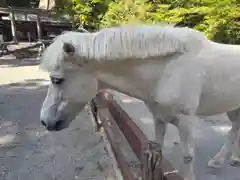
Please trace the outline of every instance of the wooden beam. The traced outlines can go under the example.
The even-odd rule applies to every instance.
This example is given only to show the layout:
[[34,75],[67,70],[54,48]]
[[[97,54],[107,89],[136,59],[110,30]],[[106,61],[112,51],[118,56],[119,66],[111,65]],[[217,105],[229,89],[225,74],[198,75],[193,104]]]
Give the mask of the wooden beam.
[[13,12],[10,13],[11,28],[13,38],[13,42],[17,42],[18,41],[16,35],[16,28],[15,17]]
[[40,16],[38,14],[37,16],[36,22],[37,26],[38,40],[40,41],[42,39],[42,35],[41,24]]
[[45,10],[41,9],[25,8],[6,8],[0,7],[0,13],[20,13],[29,14],[33,14],[43,16],[48,16],[50,15],[50,11]]

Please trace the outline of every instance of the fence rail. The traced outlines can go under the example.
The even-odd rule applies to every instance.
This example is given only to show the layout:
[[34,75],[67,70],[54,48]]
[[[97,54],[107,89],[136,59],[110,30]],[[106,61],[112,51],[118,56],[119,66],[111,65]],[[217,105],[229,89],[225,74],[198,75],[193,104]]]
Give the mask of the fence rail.
[[[113,95],[107,91],[101,91],[91,102],[91,106],[94,117],[98,128],[103,127],[108,140],[110,144],[119,168],[124,179],[125,180],[183,180],[183,179],[167,160],[163,156],[159,144],[149,140],[146,136],[141,130],[121,107],[114,99]],[[119,146],[119,139],[115,134],[119,134],[119,130],[121,131],[128,143],[131,148],[136,155],[141,165],[140,174],[136,174],[129,168],[129,164],[122,152]]]

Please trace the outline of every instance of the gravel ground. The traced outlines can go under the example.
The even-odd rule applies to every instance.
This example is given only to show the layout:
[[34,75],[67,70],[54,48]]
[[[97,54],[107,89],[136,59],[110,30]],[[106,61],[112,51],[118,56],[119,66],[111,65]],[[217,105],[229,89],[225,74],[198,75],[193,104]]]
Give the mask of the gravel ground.
[[[92,127],[91,121],[85,112],[81,112],[77,118],[68,129],[58,132],[48,132],[39,124],[39,111],[46,92],[47,74],[39,72],[36,61],[6,61],[0,60],[0,164],[0,180],[72,180],[76,179],[85,180],[107,180],[116,179],[112,166],[112,161],[105,149],[104,144],[101,139],[94,131]],[[230,127],[230,123],[224,115],[208,117],[206,120],[198,119],[194,120],[195,128],[196,159],[195,166],[197,180],[240,180],[239,171],[240,167],[233,167],[226,165],[217,171],[213,171],[207,167],[207,161],[218,152],[226,139],[226,134]],[[154,130],[151,115],[142,102],[115,92],[118,101],[122,106],[130,115],[150,139],[154,139]],[[180,172],[183,165],[179,143],[179,137],[175,127],[169,125],[165,140],[165,145],[163,151],[164,155]],[[132,163],[138,165],[134,156],[126,149],[125,154]]]
[[69,128],[60,132],[47,132],[44,128],[40,126],[39,117],[39,113],[47,88],[47,74],[38,70],[37,61],[33,60],[1,60],[0,61],[0,180],[72,180],[76,179],[85,180],[110,180],[115,179],[110,157],[106,151],[104,144],[100,136],[94,132],[90,118],[85,112],[81,112],[77,118],[77,120],[73,122]]
[[[204,119],[199,119],[197,118],[193,120],[194,128],[194,136],[196,152],[196,160],[194,166],[197,180],[240,180],[240,167],[238,166],[234,167],[230,166],[226,163],[222,168],[218,169],[212,169],[207,167],[208,162],[221,148],[226,139],[226,135],[231,126],[231,124],[228,119],[225,115],[219,115],[208,117]],[[138,126],[145,132],[149,139],[154,139],[154,129],[152,120],[152,116],[142,102],[124,95],[120,94],[115,92],[117,100],[123,108],[133,119]],[[173,125],[168,125],[167,132],[165,138],[163,151],[163,155],[170,161],[175,168],[182,172],[183,163],[182,158],[181,150],[179,142],[179,138],[177,129]],[[134,157],[129,157],[132,158],[134,161]]]

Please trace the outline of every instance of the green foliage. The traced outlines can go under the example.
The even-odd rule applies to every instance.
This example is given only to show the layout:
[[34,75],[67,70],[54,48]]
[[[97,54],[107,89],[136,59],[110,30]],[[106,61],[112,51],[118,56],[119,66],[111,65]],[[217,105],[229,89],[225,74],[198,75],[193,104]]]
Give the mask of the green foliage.
[[137,0],[133,1],[129,0],[124,1],[122,0],[115,0],[117,1],[112,1],[109,5],[108,11],[106,12],[101,21],[101,27],[105,27],[114,26],[122,24],[129,24],[142,22],[147,23],[152,23],[152,19],[149,12],[147,12],[151,9],[151,4],[148,3],[147,4],[145,0]]
[[240,44],[240,6],[238,1],[224,0],[218,1],[202,0],[198,7],[192,7],[188,4],[186,5],[188,8],[184,7],[184,5],[181,7],[176,7],[172,9],[171,5],[167,4],[163,4],[159,5],[155,18],[159,20],[159,21],[176,22],[181,26],[187,26],[196,29],[205,33],[208,38],[218,42],[236,44]]
[[[64,7],[61,11],[71,14],[76,25],[82,23],[86,29],[96,30],[102,27],[116,26],[121,24],[138,23],[142,22],[147,23],[155,23],[160,22],[175,23],[179,26],[187,26],[199,30],[205,34],[208,38],[218,42],[236,44],[240,44],[240,0],[72,0],[56,0],[58,1],[68,1],[69,7],[66,2],[59,6]],[[75,6],[72,6],[74,2]]]
[[74,2],[73,4],[72,0],[55,0],[55,5],[54,9],[57,14],[57,15],[61,16],[65,14],[65,15],[69,15],[70,16],[72,21],[74,21],[74,18],[75,12],[73,8],[74,6]]
[[75,13],[74,19],[76,23],[76,25],[79,25],[81,23],[86,29],[91,30],[98,29],[100,25],[100,22],[103,16],[107,10],[108,9],[108,5],[110,1],[106,0],[90,0],[92,1],[87,0],[83,1],[79,0],[74,0],[74,3],[75,5],[73,9],[74,9]]

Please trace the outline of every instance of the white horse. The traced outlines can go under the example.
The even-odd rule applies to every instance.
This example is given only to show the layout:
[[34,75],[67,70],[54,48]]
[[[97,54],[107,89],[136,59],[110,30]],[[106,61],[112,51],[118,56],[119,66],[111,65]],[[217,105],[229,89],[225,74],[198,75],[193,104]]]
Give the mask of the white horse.
[[240,94],[240,46],[215,43],[205,38],[200,32],[187,28],[176,28],[164,26],[140,26],[127,26],[104,29],[94,33],[83,33],[69,32],[59,36],[55,40],[45,51],[41,59],[41,67],[50,73],[51,82],[41,110],[41,121],[48,130],[60,130],[67,127],[77,114],[97,93],[99,81],[106,88],[112,89],[142,100],[153,115],[156,133],[156,141],[162,145],[164,138],[167,123],[172,123],[178,128],[184,159],[185,166],[184,176],[185,180],[196,180],[193,168],[194,158],[194,142],[192,138],[192,130],[191,123],[195,116],[209,116],[226,112],[232,123],[232,127],[228,134],[228,140],[217,155],[209,162],[209,166],[220,167],[227,159],[232,163],[240,162],[240,141],[239,137],[240,121]]

